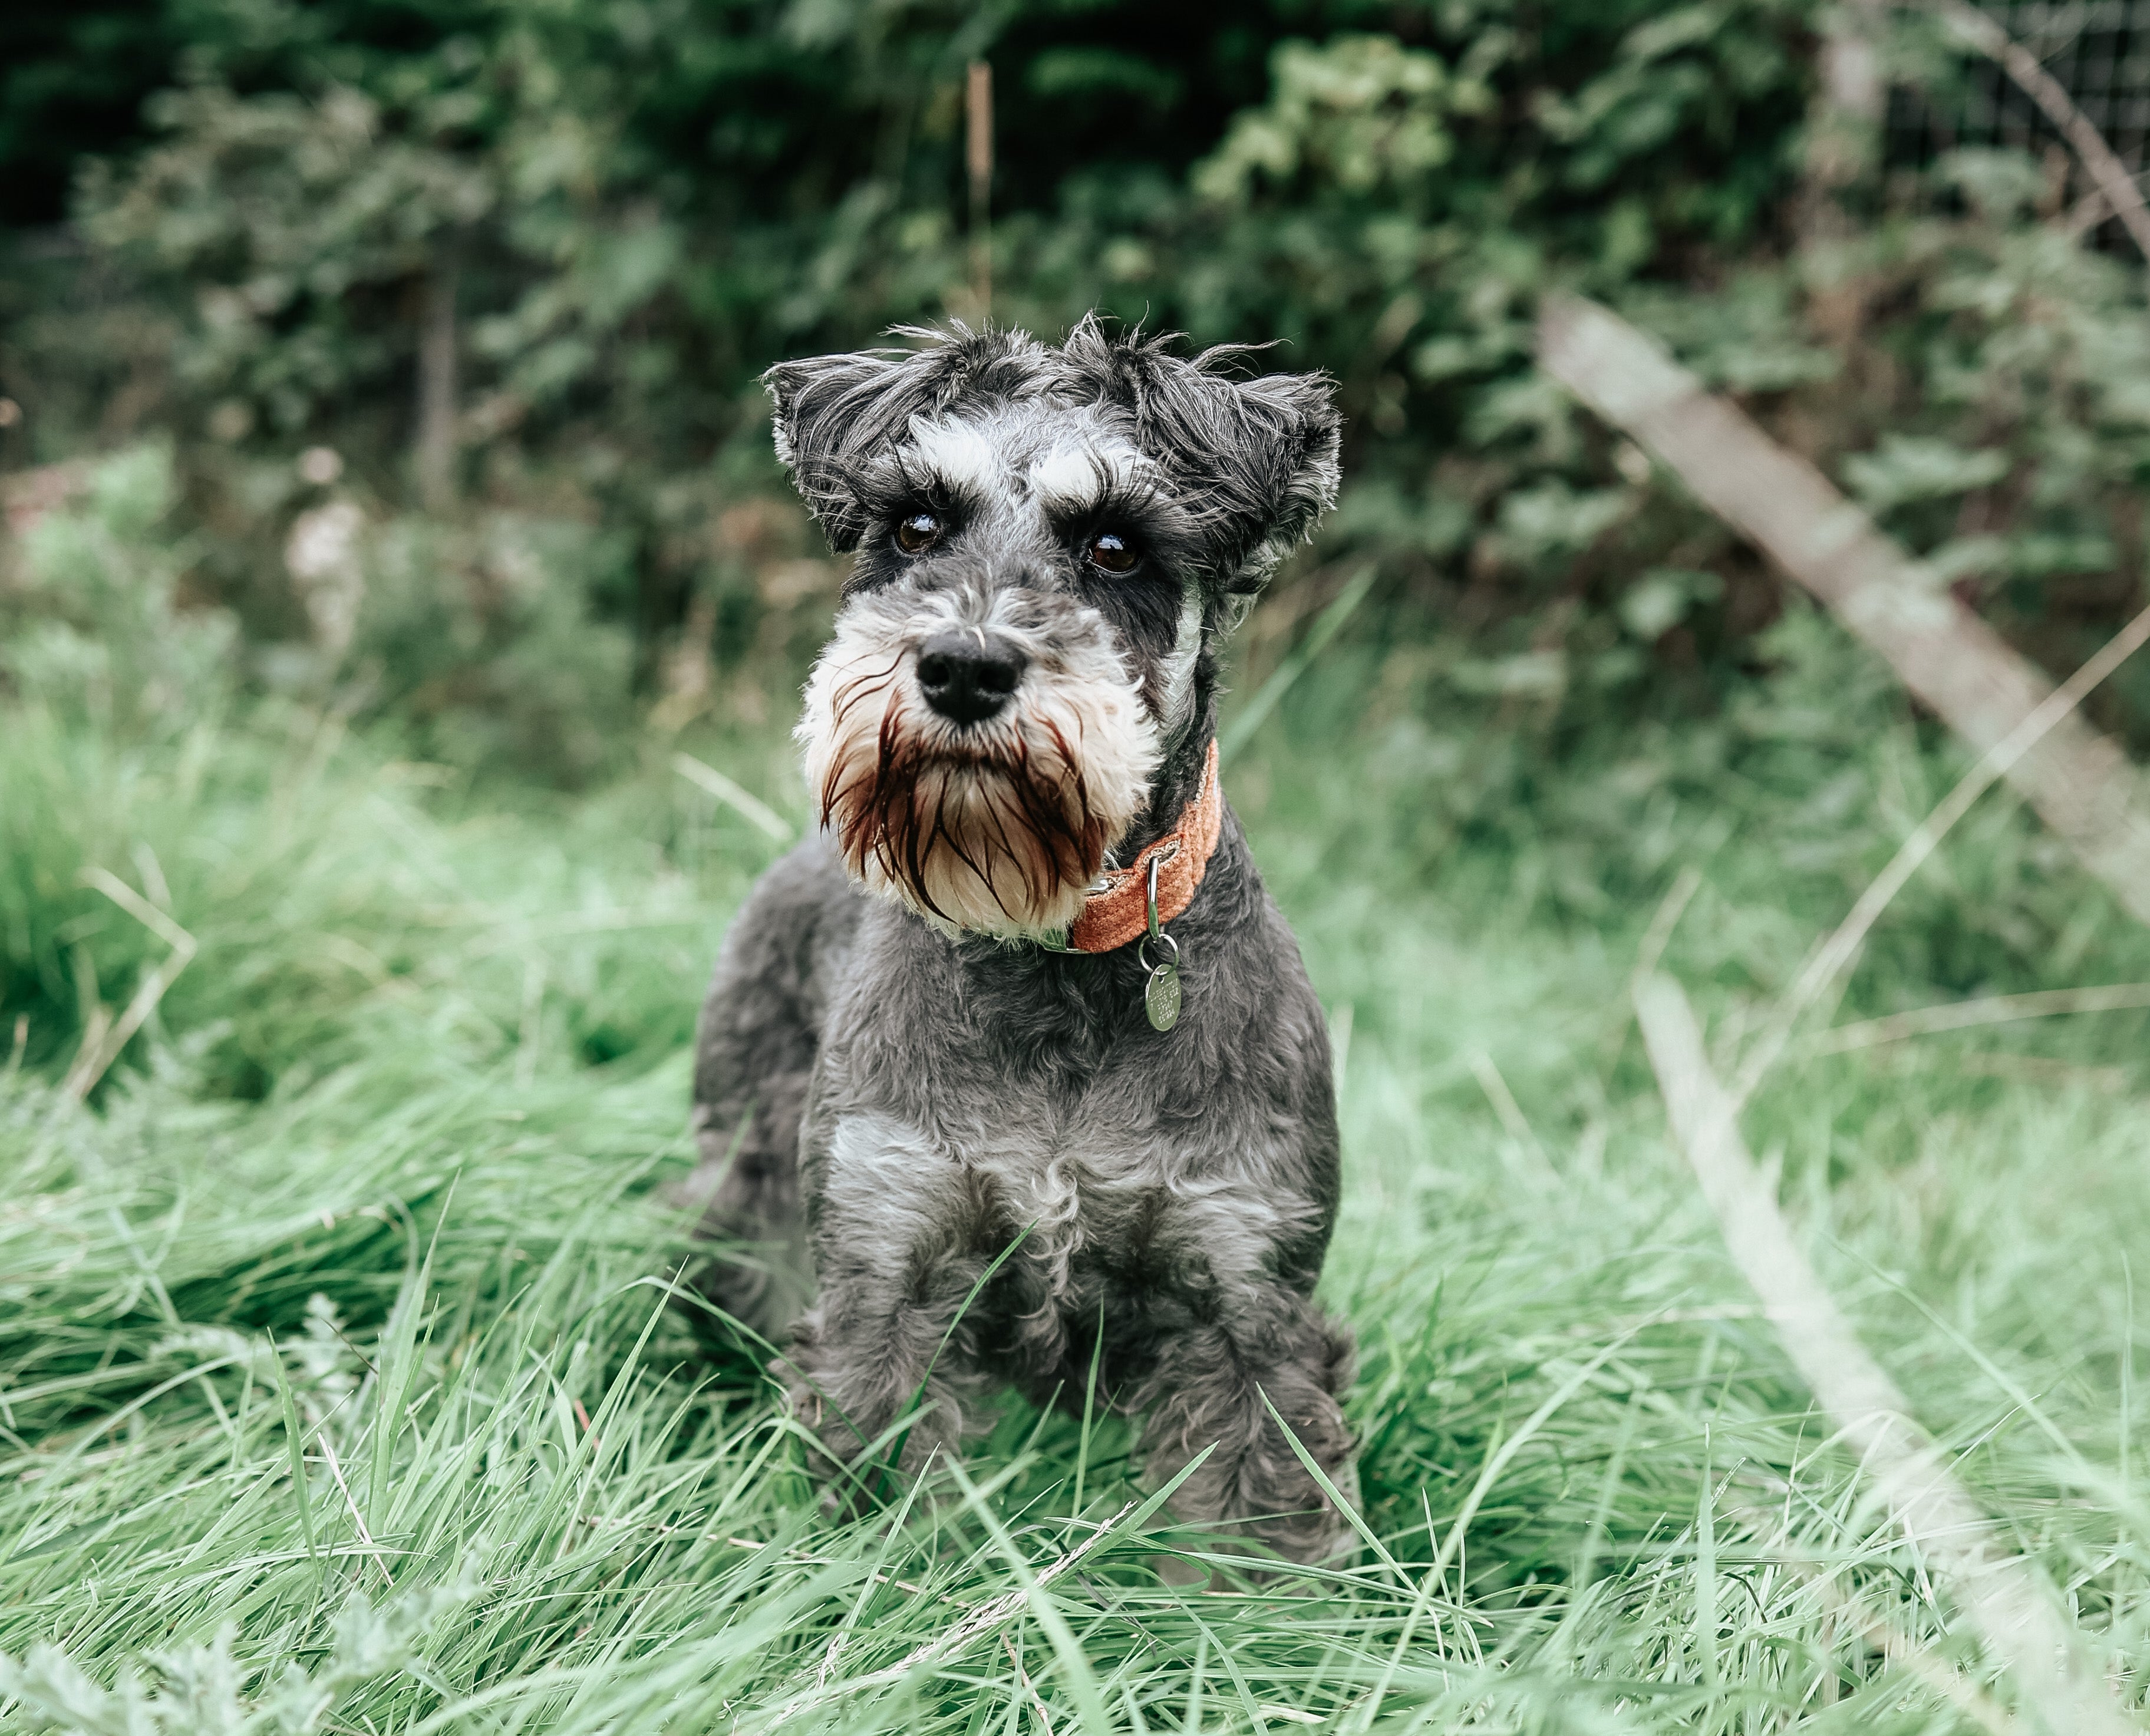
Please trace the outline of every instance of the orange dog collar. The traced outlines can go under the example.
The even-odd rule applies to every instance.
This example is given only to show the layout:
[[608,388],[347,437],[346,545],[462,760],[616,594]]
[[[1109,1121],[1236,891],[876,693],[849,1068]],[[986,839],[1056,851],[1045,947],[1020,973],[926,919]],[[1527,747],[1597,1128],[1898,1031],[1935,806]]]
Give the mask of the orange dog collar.
[[1143,850],[1127,868],[1108,871],[1101,876],[1101,888],[1090,895],[1068,935],[1067,950],[1093,954],[1113,951],[1149,932],[1149,880],[1154,860],[1156,918],[1159,925],[1181,916],[1191,903],[1219,838],[1223,806],[1217,743],[1213,737],[1209,747],[1202,783],[1195,799],[1183,810],[1177,826]]

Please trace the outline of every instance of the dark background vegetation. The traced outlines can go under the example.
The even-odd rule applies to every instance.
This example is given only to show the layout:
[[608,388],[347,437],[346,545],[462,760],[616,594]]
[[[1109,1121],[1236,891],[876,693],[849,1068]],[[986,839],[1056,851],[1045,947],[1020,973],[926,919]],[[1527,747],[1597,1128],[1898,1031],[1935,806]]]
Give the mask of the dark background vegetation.
[[[143,0],[13,11],[0,28],[1,386],[23,410],[0,443],[22,517],[65,478],[23,473],[130,441],[164,442],[194,546],[183,600],[236,613],[255,681],[335,688],[359,711],[395,713],[450,756],[500,757],[570,780],[601,770],[638,706],[672,726],[700,709],[777,706],[835,579],[772,470],[756,374],[777,357],[869,343],[894,324],[984,316],[970,290],[961,135],[964,63],[989,58],[998,83],[992,317],[1052,332],[1091,305],[1209,341],[1274,341],[1274,364],[1335,372],[1350,416],[1350,492],[1279,635],[1370,556],[1382,578],[1358,630],[1395,648],[1395,693],[1441,684],[1527,709],[1550,745],[1638,706],[1711,707],[1759,668],[1779,593],[1755,561],[1532,371],[1529,324],[1540,292],[1568,284],[1623,305],[1860,495],[2009,631],[2057,668],[2082,655],[2137,589],[2150,369],[2126,265],[2058,232],[2072,194],[2065,160],[1980,147],[1866,154],[1818,192],[1810,147],[1819,11],[1810,0],[1461,0],[1157,6],[1032,0],[982,8],[837,0]],[[347,644],[312,621],[286,554],[299,517],[337,498],[362,515],[346,541],[366,595]],[[1943,106],[1969,70],[1917,14],[1891,15],[1886,53],[1900,84]],[[2101,714],[2139,734],[2147,713],[2123,679]],[[296,462],[313,446],[333,448],[333,485]],[[430,446],[422,383],[429,331],[437,346]]]

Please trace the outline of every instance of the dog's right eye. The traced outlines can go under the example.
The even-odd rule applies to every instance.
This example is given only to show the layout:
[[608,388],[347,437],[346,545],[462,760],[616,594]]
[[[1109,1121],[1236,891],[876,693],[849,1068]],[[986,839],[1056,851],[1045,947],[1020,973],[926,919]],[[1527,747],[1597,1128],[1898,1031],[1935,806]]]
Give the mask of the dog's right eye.
[[907,516],[897,522],[895,536],[899,547],[908,554],[921,553],[941,539],[943,531],[942,522],[938,514],[921,510]]

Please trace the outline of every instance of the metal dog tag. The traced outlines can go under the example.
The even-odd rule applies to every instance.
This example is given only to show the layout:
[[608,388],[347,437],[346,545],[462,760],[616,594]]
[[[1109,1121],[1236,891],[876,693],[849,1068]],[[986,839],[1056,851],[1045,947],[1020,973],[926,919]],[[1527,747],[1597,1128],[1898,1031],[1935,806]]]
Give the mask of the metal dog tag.
[[1182,1003],[1181,987],[1176,961],[1166,961],[1151,967],[1144,991],[1145,1010],[1153,1028],[1161,1032],[1170,1031],[1178,1022]]
[[[1149,860],[1147,884],[1146,933],[1138,946],[1138,961],[1148,973],[1144,992],[1145,1010],[1150,1024],[1159,1032],[1169,1032],[1178,1022],[1182,1006],[1182,989],[1178,971],[1180,949],[1175,937],[1162,931],[1156,896],[1161,856],[1153,854]],[[1169,957],[1153,965],[1148,951],[1153,943],[1169,949]]]

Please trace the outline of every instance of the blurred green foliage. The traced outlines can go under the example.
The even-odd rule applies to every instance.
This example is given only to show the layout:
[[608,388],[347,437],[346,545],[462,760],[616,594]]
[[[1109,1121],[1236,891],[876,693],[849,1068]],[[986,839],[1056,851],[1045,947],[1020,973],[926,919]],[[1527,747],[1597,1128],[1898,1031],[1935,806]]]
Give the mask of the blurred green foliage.
[[[871,0],[161,0],[17,23],[1,160],[36,215],[63,155],[78,167],[67,229],[12,231],[0,295],[0,385],[27,412],[0,440],[0,472],[157,431],[173,452],[188,599],[233,612],[257,679],[396,714],[428,752],[590,772],[632,699],[669,727],[709,709],[758,722],[791,679],[839,579],[774,474],[757,373],[777,357],[872,342],[892,324],[986,316],[971,287],[962,158],[964,63],[989,58],[998,87],[992,317],[1052,333],[1090,306],[1210,341],[1274,341],[1274,365],[1329,368],[1348,415],[1347,492],[1306,584],[1315,606],[1341,580],[1334,555],[1378,560],[1380,602],[1355,628],[1390,648],[1392,687],[1438,684],[1539,719],[1557,739],[1649,705],[1714,706],[1763,664],[1779,589],[1750,553],[1532,368],[1531,320],[1548,285],[1576,286],[1623,306],[1865,502],[1952,583],[2056,667],[2081,657],[2138,589],[2140,485],[2150,458],[2150,336],[2133,266],[2085,248],[2054,162],[1971,149],[1817,189],[1808,171],[1818,0],[1280,0],[1151,9],[1111,0],[1008,0],[988,8]],[[1956,76],[1961,54],[1907,13],[1882,46],[1895,76],[1930,84]],[[2150,712],[2125,681],[2098,702],[2101,722],[2141,733]],[[111,131],[125,93],[139,99],[134,131]]]
[[968,57],[990,53],[997,68],[1001,316],[1055,329],[1093,305],[1213,339],[1285,340],[1291,360],[1335,368],[1372,431],[1394,436],[1419,407],[1428,434],[1453,431],[1411,386],[1494,367],[1518,353],[1511,314],[1557,260],[1588,260],[1608,285],[1651,267],[1669,250],[1751,241],[1784,186],[1803,100],[1804,0],[1726,0],[1668,14],[1660,4],[1557,5],[1532,18],[1509,5],[1191,7],[1031,4],[981,11],[862,3],[504,5],[452,0],[400,7],[192,1],[179,83],[146,101],[147,146],[87,175],[78,208],[92,239],[180,295],[174,383],[232,438],[351,437],[352,418],[404,412],[428,274],[454,272],[467,352],[466,428],[473,471],[534,454],[566,459],[586,486],[633,492],[660,522],[666,483],[699,471],[755,416],[752,376],[780,356],[869,341],[889,324],[969,312],[960,222],[961,73]]

